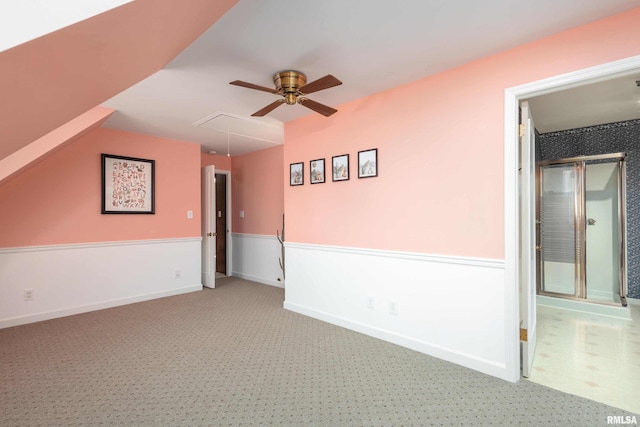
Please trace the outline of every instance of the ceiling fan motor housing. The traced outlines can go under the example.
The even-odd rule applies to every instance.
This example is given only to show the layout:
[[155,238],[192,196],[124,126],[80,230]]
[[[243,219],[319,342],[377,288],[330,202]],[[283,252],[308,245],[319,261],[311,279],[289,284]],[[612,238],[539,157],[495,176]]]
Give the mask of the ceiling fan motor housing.
[[275,74],[273,78],[274,83],[278,92],[282,94],[285,98],[285,100],[288,105],[292,105],[296,103],[296,98],[301,93],[297,90],[306,84],[306,77],[303,73],[295,71],[284,71]]

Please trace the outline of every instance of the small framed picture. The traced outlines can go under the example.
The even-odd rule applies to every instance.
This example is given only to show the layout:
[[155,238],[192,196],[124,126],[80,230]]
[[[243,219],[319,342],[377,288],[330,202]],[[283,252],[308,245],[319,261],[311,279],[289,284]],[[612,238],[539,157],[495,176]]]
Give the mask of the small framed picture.
[[310,160],[310,184],[325,183],[325,159]]
[[294,163],[290,164],[290,186],[304,185],[304,165],[303,161],[298,163]]
[[348,153],[343,155],[335,156],[332,157],[332,181],[343,181],[349,179],[349,157]]
[[135,158],[106,154],[101,154],[102,183],[101,188],[101,214],[155,214],[155,160]]
[[371,150],[358,151],[358,178],[376,177],[378,174],[377,149],[369,149]]

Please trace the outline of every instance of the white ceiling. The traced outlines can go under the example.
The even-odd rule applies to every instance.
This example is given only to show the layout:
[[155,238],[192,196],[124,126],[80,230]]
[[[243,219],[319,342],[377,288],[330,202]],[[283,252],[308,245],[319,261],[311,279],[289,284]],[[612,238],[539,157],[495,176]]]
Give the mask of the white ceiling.
[[584,86],[576,87],[528,99],[530,105],[536,129],[541,133],[563,130],[640,118],[640,88],[635,81],[640,82],[640,70],[623,77],[619,77]]
[[[482,1],[418,0],[387,1],[379,0],[241,0],[228,13],[162,70],[103,104],[117,110],[104,125],[108,127],[199,143],[207,151],[237,155],[283,143],[283,123],[314,112],[299,105],[280,107],[263,118],[250,118],[251,114],[277,99],[275,95],[228,84],[237,79],[269,87],[273,86],[272,77],[276,72],[291,69],[305,73],[309,82],[330,73],[342,80],[343,85],[312,94],[311,99],[338,108],[340,104],[404,84],[494,53],[604,17],[640,6],[640,0],[541,0],[535,1],[489,0]],[[534,101],[532,108],[537,125],[551,130],[563,125],[557,119],[566,113],[566,105],[546,118],[538,115],[547,100],[541,98]],[[579,89],[561,96],[556,94],[550,104],[562,105],[567,102],[583,106]],[[627,97],[627,102],[609,101],[604,109],[628,108],[634,98]],[[595,106],[580,110],[583,116],[599,109]],[[603,99],[601,90],[593,103]],[[639,118],[637,101],[634,114]]]
[[58,0],[54,1],[48,0],[1,0],[0,5],[0,52],[52,32],[99,14],[111,9],[130,2],[132,0],[99,0],[95,1],[77,0]]

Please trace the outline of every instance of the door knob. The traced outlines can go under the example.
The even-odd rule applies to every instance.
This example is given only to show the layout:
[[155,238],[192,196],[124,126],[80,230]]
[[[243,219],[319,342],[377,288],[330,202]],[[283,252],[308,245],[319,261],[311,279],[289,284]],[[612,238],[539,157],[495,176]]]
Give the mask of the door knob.
[[536,250],[541,251],[542,249],[542,245],[536,245]]

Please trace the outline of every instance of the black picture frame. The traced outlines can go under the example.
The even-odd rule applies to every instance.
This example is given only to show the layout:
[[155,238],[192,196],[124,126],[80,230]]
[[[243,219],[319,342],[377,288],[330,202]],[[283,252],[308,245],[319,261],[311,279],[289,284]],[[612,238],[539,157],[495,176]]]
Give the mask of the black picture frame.
[[290,164],[290,186],[295,186],[304,185],[304,162],[298,162]]
[[102,153],[101,158],[101,214],[155,214],[155,160],[144,159],[114,155]]
[[367,149],[369,150],[358,151],[358,178],[369,178],[378,176],[378,160],[377,149]]
[[320,159],[310,160],[310,183],[312,184],[325,183],[326,179],[325,174],[325,159],[324,158]]
[[332,156],[332,181],[344,181],[349,180],[349,154],[342,154],[344,155]]

